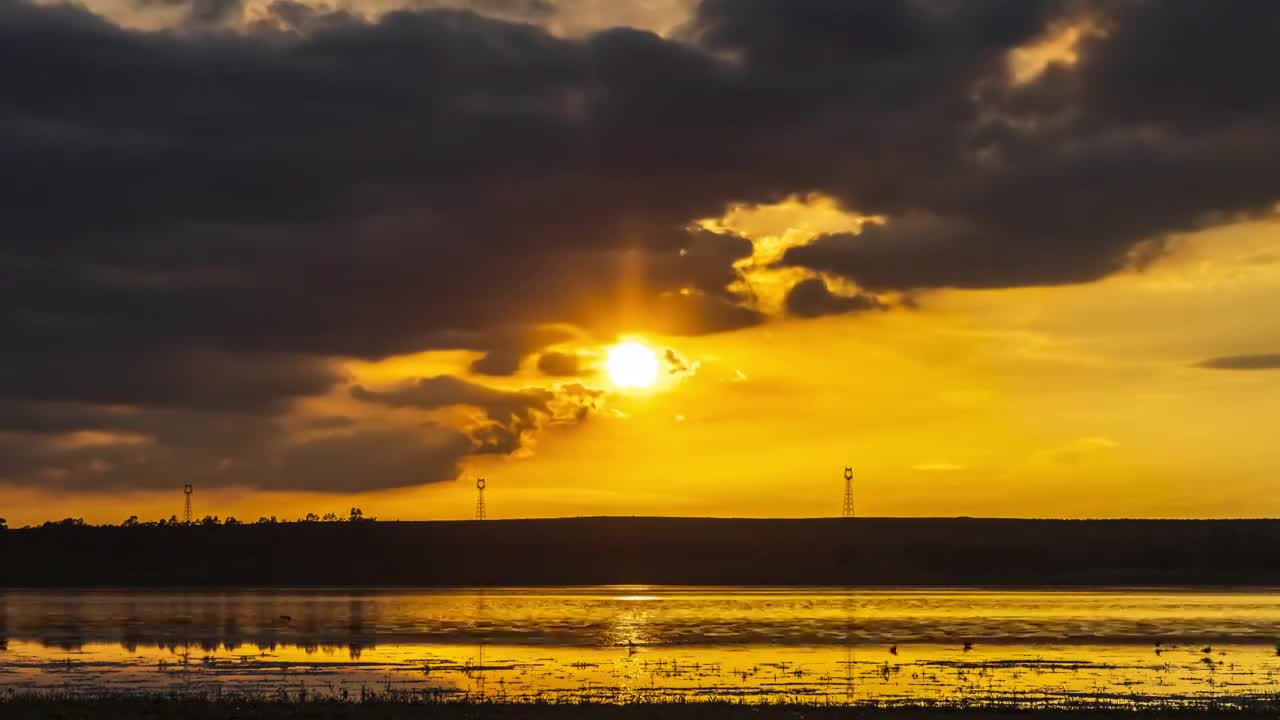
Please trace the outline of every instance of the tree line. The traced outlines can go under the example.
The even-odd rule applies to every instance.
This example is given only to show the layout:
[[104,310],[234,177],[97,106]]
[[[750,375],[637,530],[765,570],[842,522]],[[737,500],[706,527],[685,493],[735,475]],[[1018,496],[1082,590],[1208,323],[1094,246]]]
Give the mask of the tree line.
[[[377,521],[375,517],[365,515],[359,507],[352,507],[344,517],[332,512],[321,515],[314,513],[307,513],[304,517],[293,520],[279,518],[275,515],[259,517],[256,521],[250,522],[242,521],[231,515],[221,519],[216,515],[207,515],[197,520],[193,519],[189,525],[204,527],[223,527],[253,524],[262,525],[328,523],[360,523]],[[188,524],[174,515],[154,521],[141,521],[136,515],[132,515],[118,525],[106,524],[97,525],[93,527],[120,527],[127,528],[188,526]],[[68,517],[57,521],[47,521],[35,527],[49,529],[91,527],[83,518]],[[9,529],[5,518],[0,518],[0,531]],[[22,529],[30,529],[30,525]]]

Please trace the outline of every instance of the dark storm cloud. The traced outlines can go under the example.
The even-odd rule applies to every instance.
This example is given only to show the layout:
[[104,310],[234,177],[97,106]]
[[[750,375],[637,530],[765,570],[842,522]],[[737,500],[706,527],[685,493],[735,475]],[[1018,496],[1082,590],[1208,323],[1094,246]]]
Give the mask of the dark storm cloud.
[[568,353],[551,351],[542,353],[538,358],[537,367],[541,374],[554,377],[569,377],[576,376],[583,372],[583,368],[580,357],[575,353]]
[[[63,407],[132,407],[194,419],[248,414],[247,427],[271,422],[300,398],[326,393],[343,382],[332,369],[339,361],[439,349],[479,351],[475,372],[503,376],[562,336],[560,327],[603,338],[628,330],[696,334],[748,327],[766,319],[729,290],[750,247],[743,238],[689,228],[733,203],[761,203],[817,191],[887,222],[790,250],[781,262],[847,278],[868,290],[998,287],[1090,281],[1157,257],[1168,233],[1269,211],[1280,193],[1280,93],[1271,79],[1280,4],[1263,2],[1008,0],[840,2],[821,0],[704,0],[673,39],[622,27],[574,39],[556,37],[534,25],[443,9],[395,12],[373,20],[282,1],[243,31],[141,32],[120,28],[79,8],[0,0],[0,333],[5,349],[0,400],[30,413],[28,425],[66,423]],[[1026,86],[1009,82],[1007,52],[1039,39],[1059,21],[1084,14],[1107,32],[1082,43],[1076,67],[1054,66]],[[254,483],[284,470],[286,441],[184,443],[170,432],[154,451],[252,464]],[[443,428],[438,439],[392,456],[420,461],[422,479],[449,473],[451,447],[487,452],[519,445],[508,415],[504,438],[460,443]],[[841,304],[810,284],[796,301],[802,312]],[[475,5],[481,13],[537,15],[538,2]],[[346,429],[347,449],[390,442],[360,427]],[[215,18],[231,3],[208,3]]]
[[1208,369],[1225,370],[1275,370],[1280,369],[1280,353],[1222,356],[1207,359],[1196,364],[1195,367]]
[[[510,374],[538,345],[542,324],[571,323],[606,334],[622,329],[694,334],[747,327],[764,319],[724,289],[736,276],[731,264],[751,251],[743,238],[685,229],[693,218],[716,214],[729,200],[766,200],[832,179],[774,138],[797,137],[808,147],[823,148],[831,138],[805,128],[815,108],[772,109],[781,98],[766,77],[775,67],[749,71],[688,45],[621,28],[579,40],[557,39],[536,28],[452,11],[399,12],[371,23],[336,12],[300,21],[289,4],[276,7],[286,25],[306,25],[301,32],[281,33],[264,25],[245,33],[183,35],[130,32],[72,8],[43,8],[7,0],[0,8],[0,72],[6,72],[7,108],[0,125],[5,246],[0,258],[7,336],[33,358],[109,353],[122,361],[82,368],[87,386],[119,388],[121,397],[151,376],[144,358],[184,357],[209,347],[251,358],[294,359],[305,369],[311,356],[376,357],[432,349],[470,349],[485,353],[473,369],[484,374]],[[59,400],[100,400],[24,369],[0,380],[0,393],[48,394]],[[237,397],[210,376],[206,397],[157,396],[228,409]],[[256,404],[276,407],[301,393],[293,387],[261,388]],[[720,11],[712,4],[703,8],[698,27],[717,28]],[[742,42],[735,34],[707,30],[718,48]],[[620,288],[628,288],[627,308],[613,309]],[[758,5],[751,12],[790,12]]]
[[466,456],[497,451],[459,430],[434,423],[406,429],[350,425],[309,429],[334,431],[316,436],[294,437],[281,425],[260,419],[172,412],[147,411],[129,418],[118,418],[119,424],[136,429],[101,430],[112,423],[96,423],[94,432],[79,431],[63,435],[0,431],[0,483],[75,490],[170,489],[186,481],[203,488],[230,486],[265,489],[347,493],[453,480]]
[[309,429],[322,430],[328,430],[349,428],[356,425],[357,421],[350,417],[338,415],[316,417],[305,422],[305,427]]
[[551,422],[576,422],[585,418],[581,411],[593,407],[594,396],[582,393],[577,387],[561,394],[545,389],[528,389],[516,391],[504,391],[472,383],[455,377],[442,375],[405,382],[387,390],[375,391],[356,384],[351,391],[352,397],[363,402],[397,408],[432,410],[456,406],[468,406],[482,409],[490,422],[469,431],[474,446],[468,451],[475,454],[510,453],[520,448],[528,434]]
[[196,348],[149,348],[144,340],[139,348],[42,348],[38,350],[20,345],[6,353],[0,369],[0,392],[10,398],[34,401],[96,403],[111,405],[147,405],[156,407],[189,408],[228,412],[269,413],[284,411],[291,399],[324,393],[341,380],[341,375],[326,361],[318,357],[265,353],[234,353]]
[[472,451],[472,442],[464,433],[441,426],[411,430],[389,430],[343,435],[304,442],[291,447],[285,456],[277,474],[288,481],[275,484],[283,489],[337,492],[410,486],[454,480],[460,471],[460,460]]
[[469,9],[489,16],[525,20],[544,20],[553,16],[558,12],[560,3],[555,0],[470,0],[414,0],[405,6],[421,9],[439,8],[444,9]]
[[487,343],[486,354],[471,364],[470,369],[477,374],[496,376],[509,376],[516,372],[524,358],[541,348],[573,338],[574,334],[565,328],[549,327],[516,328],[501,332],[486,333]]
[[99,429],[118,429],[125,415],[106,406],[41,401],[31,402],[6,398],[0,400],[0,433],[31,434],[54,434]]
[[831,293],[826,284],[821,278],[809,278],[798,283],[791,288],[785,299],[786,311],[793,316],[811,318],[827,315],[874,310],[883,310],[888,309],[878,298],[871,294],[861,293],[851,296],[842,296]]
[[944,131],[951,146],[938,149],[932,168],[921,168],[912,208],[886,208],[887,224],[868,226],[861,236],[838,235],[821,238],[811,247],[790,249],[783,263],[843,275],[869,288],[1000,287],[1086,282],[1150,260],[1169,233],[1191,230],[1229,218],[1271,213],[1280,191],[1280,177],[1270,170],[1280,161],[1280,137],[1274,131],[1280,94],[1263,76],[1275,65],[1271,39],[1280,23],[1280,5],[1233,0],[1212,4],[1175,0],[1164,2],[1077,3],[1074,8],[1091,9],[1107,34],[1083,41],[1077,67],[1052,66],[1040,79],[1020,88],[986,79],[978,84],[981,114],[974,109]]
[[696,292],[667,292],[653,299],[645,306],[647,326],[658,332],[685,336],[734,330],[755,325],[764,321],[766,317],[762,313],[742,306],[722,296]]
[[0,401],[0,483],[31,484],[74,489],[170,488],[183,482],[200,482],[203,486],[239,484],[252,487],[265,479],[249,469],[262,467],[272,447],[283,445],[284,437],[280,423],[263,416],[204,413],[172,409],[142,410],[94,405],[62,403],[29,404]]
[[[168,409],[138,409],[57,403],[26,404],[20,401],[0,401],[0,483],[78,490],[169,489],[188,481],[204,488],[233,486],[274,490],[303,490],[346,493],[451,480],[468,455],[517,450],[523,439],[519,429],[534,426],[533,410],[515,410],[527,424],[495,410],[507,423],[469,433],[431,421],[410,427],[392,427],[345,416],[322,416],[300,422],[295,430],[284,420],[261,416]],[[571,390],[562,390],[563,406],[587,407],[591,398]],[[494,444],[499,440],[508,443],[504,451]]]
[[183,25],[189,28],[200,28],[221,25],[240,18],[243,11],[243,0],[133,0],[140,10],[156,8],[165,9],[179,8],[185,10]]
[[459,405],[467,405],[482,408],[494,421],[531,423],[535,413],[550,413],[549,405],[555,394],[545,390],[503,391],[476,384],[451,376],[442,375],[414,380],[384,391],[369,390],[358,384],[352,388],[351,395],[358,400],[395,407],[408,407],[429,410]]

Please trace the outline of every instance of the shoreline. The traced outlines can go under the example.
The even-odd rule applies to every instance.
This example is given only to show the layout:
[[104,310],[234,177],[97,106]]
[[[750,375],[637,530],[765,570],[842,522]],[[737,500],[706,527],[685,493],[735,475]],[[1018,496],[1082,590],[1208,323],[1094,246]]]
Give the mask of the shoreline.
[[373,697],[363,700],[152,696],[69,697],[56,693],[16,693],[0,697],[0,712],[9,720],[56,717],[66,720],[82,718],[198,718],[216,720],[245,718],[387,720],[421,717],[474,720],[514,720],[518,718],[560,720],[637,720],[651,717],[673,720],[777,720],[865,718],[872,720],[908,720],[946,718],[1008,720],[1057,717],[1082,720],[1124,717],[1158,717],[1173,720],[1201,720],[1226,715],[1274,718],[1280,711],[1280,695],[1263,698],[1219,698],[1188,703],[1131,703],[1083,698],[1076,704],[1037,705],[1033,703],[1000,702],[874,703],[761,703],[716,701],[611,703],[588,701],[516,702]]

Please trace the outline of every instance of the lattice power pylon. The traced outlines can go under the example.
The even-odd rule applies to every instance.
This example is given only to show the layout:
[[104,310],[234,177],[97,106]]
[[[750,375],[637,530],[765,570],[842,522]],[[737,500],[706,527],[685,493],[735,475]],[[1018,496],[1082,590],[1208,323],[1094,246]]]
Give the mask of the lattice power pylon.
[[190,525],[192,522],[192,500],[193,486],[190,484],[184,484],[184,491],[185,498],[184,509],[184,521],[186,525]]
[[843,502],[842,517],[850,518],[855,517],[853,489],[852,481],[853,477],[853,471],[851,467],[845,467],[844,472],[845,485]]
[[475,520],[487,520],[487,515],[485,497],[486,480],[483,478],[478,478],[476,482],[477,494],[477,499],[475,515]]

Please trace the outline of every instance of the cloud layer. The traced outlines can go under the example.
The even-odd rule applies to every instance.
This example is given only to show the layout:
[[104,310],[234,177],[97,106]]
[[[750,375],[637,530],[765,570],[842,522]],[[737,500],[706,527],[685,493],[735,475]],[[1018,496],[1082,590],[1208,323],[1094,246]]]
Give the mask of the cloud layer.
[[1280,353],[1222,356],[1207,359],[1195,365],[1200,368],[1222,370],[1280,370]]
[[[537,24],[561,11],[547,3],[441,3],[369,17],[279,1],[241,28],[235,3],[196,2],[175,29],[143,33],[75,7],[0,0],[0,158],[0,328],[7,348],[0,372],[0,440],[10,447],[0,482],[147,487],[195,473],[213,482],[284,488],[353,489],[449,479],[469,454],[513,451],[554,412],[539,390],[513,396],[455,378],[345,394],[370,410],[444,402],[484,408],[489,430],[435,423],[414,431],[365,423],[301,434],[290,414],[299,401],[344,390],[341,362],[433,350],[477,350],[476,375],[507,376],[536,354],[546,375],[572,376],[578,369],[549,346],[626,331],[699,334],[749,327],[768,319],[735,291],[748,240],[691,226],[735,203],[770,203],[797,193],[822,193],[884,222],[789,250],[780,262],[879,292],[1088,282],[1151,260],[1170,233],[1273,210],[1280,188],[1280,95],[1270,78],[1280,6],[1258,2],[1007,0],[877,3],[806,0],[704,0],[667,36],[627,27],[564,35]],[[1009,55],[1083,21],[1098,31],[1083,35],[1072,63],[1052,62],[1028,82],[1013,82]],[[816,276],[791,289],[787,311],[805,317],[880,307],[874,295],[837,296]],[[85,432],[102,433],[98,444],[67,444]],[[386,466],[360,471],[360,460],[376,454]]]

